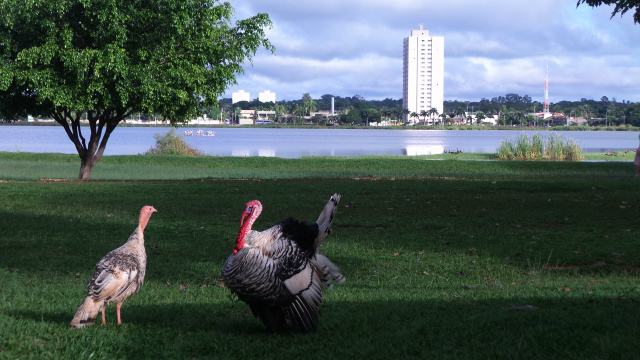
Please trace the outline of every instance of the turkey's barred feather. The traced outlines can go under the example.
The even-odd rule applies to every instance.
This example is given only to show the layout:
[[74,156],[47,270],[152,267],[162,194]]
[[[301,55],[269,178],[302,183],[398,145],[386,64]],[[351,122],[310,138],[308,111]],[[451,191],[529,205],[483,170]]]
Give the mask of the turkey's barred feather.
[[315,249],[316,251],[325,239],[327,238],[331,231],[330,227],[333,219],[337,211],[338,204],[342,195],[334,194],[323,209],[321,213],[316,222],[318,224],[319,232],[315,242]]
[[[340,284],[345,280],[338,268],[324,255],[316,254],[317,248],[329,234],[331,223],[341,196],[335,193],[324,208],[315,224],[311,224],[291,218],[286,218],[271,228],[261,232],[249,229],[261,211],[261,203],[255,200],[248,203],[243,216],[243,222],[239,234],[234,253],[228,257],[222,269],[222,273],[226,286],[251,308],[253,315],[261,320],[270,331],[277,331],[285,326],[287,319],[295,330],[306,333],[316,331],[318,323],[319,309],[322,302],[322,284],[332,281]],[[251,217],[244,219],[246,214]]]
[[300,297],[296,297],[287,310],[289,317],[295,329],[301,332],[307,333],[316,331],[318,320],[318,312],[312,308],[309,304]]
[[319,274],[322,281],[329,287],[332,280],[333,281],[338,284],[342,284],[346,281],[345,277],[341,274],[339,268],[334,264],[323,254],[317,254],[311,259],[311,263]]

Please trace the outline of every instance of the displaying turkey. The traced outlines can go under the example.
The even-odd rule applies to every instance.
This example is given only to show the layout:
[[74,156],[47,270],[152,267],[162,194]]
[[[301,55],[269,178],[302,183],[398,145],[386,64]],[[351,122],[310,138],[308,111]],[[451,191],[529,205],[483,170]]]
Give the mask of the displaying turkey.
[[256,200],[248,202],[242,216],[240,228],[233,254],[228,257],[222,269],[222,273],[225,285],[251,308],[253,315],[261,320],[270,331],[276,331],[286,326],[286,318],[296,330],[305,333],[314,332],[317,328],[319,308],[322,302],[322,282],[328,285],[332,281],[342,284],[345,280],[337,267],[324,255],[317,253],[318,248],[330,233],[330,228],[341,195],[334,194],[322,211],[316,223],[311,224],[288,217],[267,230],[261,232],[250,229],[262,211],[262,204]]
[[70,324],[70,328],[80,328],[93,325],[100,310],[102,310],[102,325],[106,325],[105,308],[109,303],[116,303],[117,325],[121,325],[121,318],[120,311],[123,301],[138,291],[142,285],[144,280],[146,267],[146,256],[143,232],[152,214],[158,210],[151,206],[144,206],[140,213],[138,226],[131,235],[125,244],[107,254],[98,262],[92,275],[88,282],[88,293],[86,298],[78,308]]

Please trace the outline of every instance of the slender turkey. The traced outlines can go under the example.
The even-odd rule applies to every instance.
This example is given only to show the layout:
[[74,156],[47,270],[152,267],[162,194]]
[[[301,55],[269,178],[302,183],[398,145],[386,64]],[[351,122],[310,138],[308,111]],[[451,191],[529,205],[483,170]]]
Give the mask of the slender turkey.
[[340,195],[334,194],[322,211],[316,223],[310,224],[290,217],[281,221],[271,228],[261,232],[250,229],[262,211],[262,204],[256,200],[248,202],[242,215],[240,228],[233,254],[227,258],[222,270],[225,285],[251,308],[253,315],[261,320],[270,331],[276,331],[284,327],[288,318],[295,330],[306,333],[313,332],[317,330],[319,307],[322,302],[322,282],[328,285],[332,281],[343,284],[345,279],[334,264],[324,255],[317,253],[318,248],[329,234],[332,220],[337,210]]
[[144,244],[144,230],[152,214],[158,210],[151,206],[145,206],[141,209],[138,225],[125,244],[109,253],[98,262],[92,275],[88,282],[88,293],[86,298],[79,307],[70,324],[70,328],[80,328],[93,325],[100,310],[102,310],[102,325],[106,325],[105,308],[109,303],[116,303],[117,325],[121,325],[121,318],[120,311],[123,301],[138,291],[142,285],[144,280],[146,267],[146,254]]

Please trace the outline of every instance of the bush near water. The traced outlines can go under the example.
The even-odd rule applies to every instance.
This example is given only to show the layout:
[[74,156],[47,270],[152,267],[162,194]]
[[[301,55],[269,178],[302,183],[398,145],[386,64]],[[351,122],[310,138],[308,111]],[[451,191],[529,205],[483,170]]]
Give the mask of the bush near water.
[[204,152],[195,148],[191,147],[184,141],[182,137],[177,134],[176,130],[173,128],[166,133],[155,134],[154,137],[156,140],[156,145],[148,150],[144,155],[168,155],[191,156],[205,156]]
[[521,134],[516,140],[506,139],[501,142],[497,150],[497,155],[500,160],[537,160],[560,161],[580,161],[582,158],[582,150],[575,140],[571,138],[563,139],[561,135],[553,134],[549,134],[546,143],[540,134],[535,134],[530,138],[525,134]]

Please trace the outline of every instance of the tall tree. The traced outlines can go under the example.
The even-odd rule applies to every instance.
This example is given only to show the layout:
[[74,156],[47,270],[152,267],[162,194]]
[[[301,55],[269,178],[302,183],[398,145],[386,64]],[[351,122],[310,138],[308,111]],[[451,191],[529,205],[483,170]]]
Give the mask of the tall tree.
[[464,118],[466,124],[466,113],[464,109],[460,106],[458,106],[455,111],[455,115],[458,116],[462,116],[460,117]]
[[444,126],[445,122],[446,124],[450,123],[450,117],[449,119],[447,115],[444,111],[443,113],[439,115],[442,119],[442,125]]
[[286,113],[287,113],[288,109],[286,104],[282,103],[276,103],[272,106],[272,110],[275,111],[275,120],[280,123],[283,117]]
[[428,112],[424,109],[420,111],[419,116],[422,117],[423,121],[423,125],[427,126],[426,125],[426,117],[428,116]]
[[[0,26],[0,111],[6,117],[16,117],[31,113],[49,116],[59,123],[75,146],[81,161],[79,179],[89,179],[93,168],[102,156],[110,136],[118,124],[132,113],[160,114],[175,124],[197,116],[197,109],[213,105],[242,70],[242,64],[253,56],[261,46],[273,51],[273,47],[265,36],[264,29],[272,25],[267,13],[232,23],[233,9],[229,3],[209,0],[2,0]],[[80,126],[83,115],[89,126]]]
[[316,103],[314,100],[310,99],[307,99],[303,104],[305,110],[305,114],[311,116],[311,113],[317,111]]
[[592,7],[597,7],[603,5],[615,5],[613,12],[612,10],[611,18],[613,18],[616,14],[620,13],[621,16],[625,14],[626,12],[632,10],[636,9],[633,17],[635,23],[640,23],[640,0],[578,0],[577,7],[584,3]]
[[419,113],[415,112],[411,112],[409,116],[410,116],[410,118],[418,119],[417,118],[419,117]]
[[432,121],[432,125],[434,122],[434,117],[436,117],[437,118],[439,113],[437,108],[433,108],[433,107],[429,109],[428,113]]
[[[302,123],[304,122],[305,108],[303,104],[301,103],[296,103],[292,111],[292,115],[294,115],[300,118]],[[294,126],[296,123],[294,118],[294,120]]]
[[409,115],[410,117],[411,112],[408,108],[402,108],[401,110],[401,114],[403,118],[403,121],[407,121],[405,120]]

